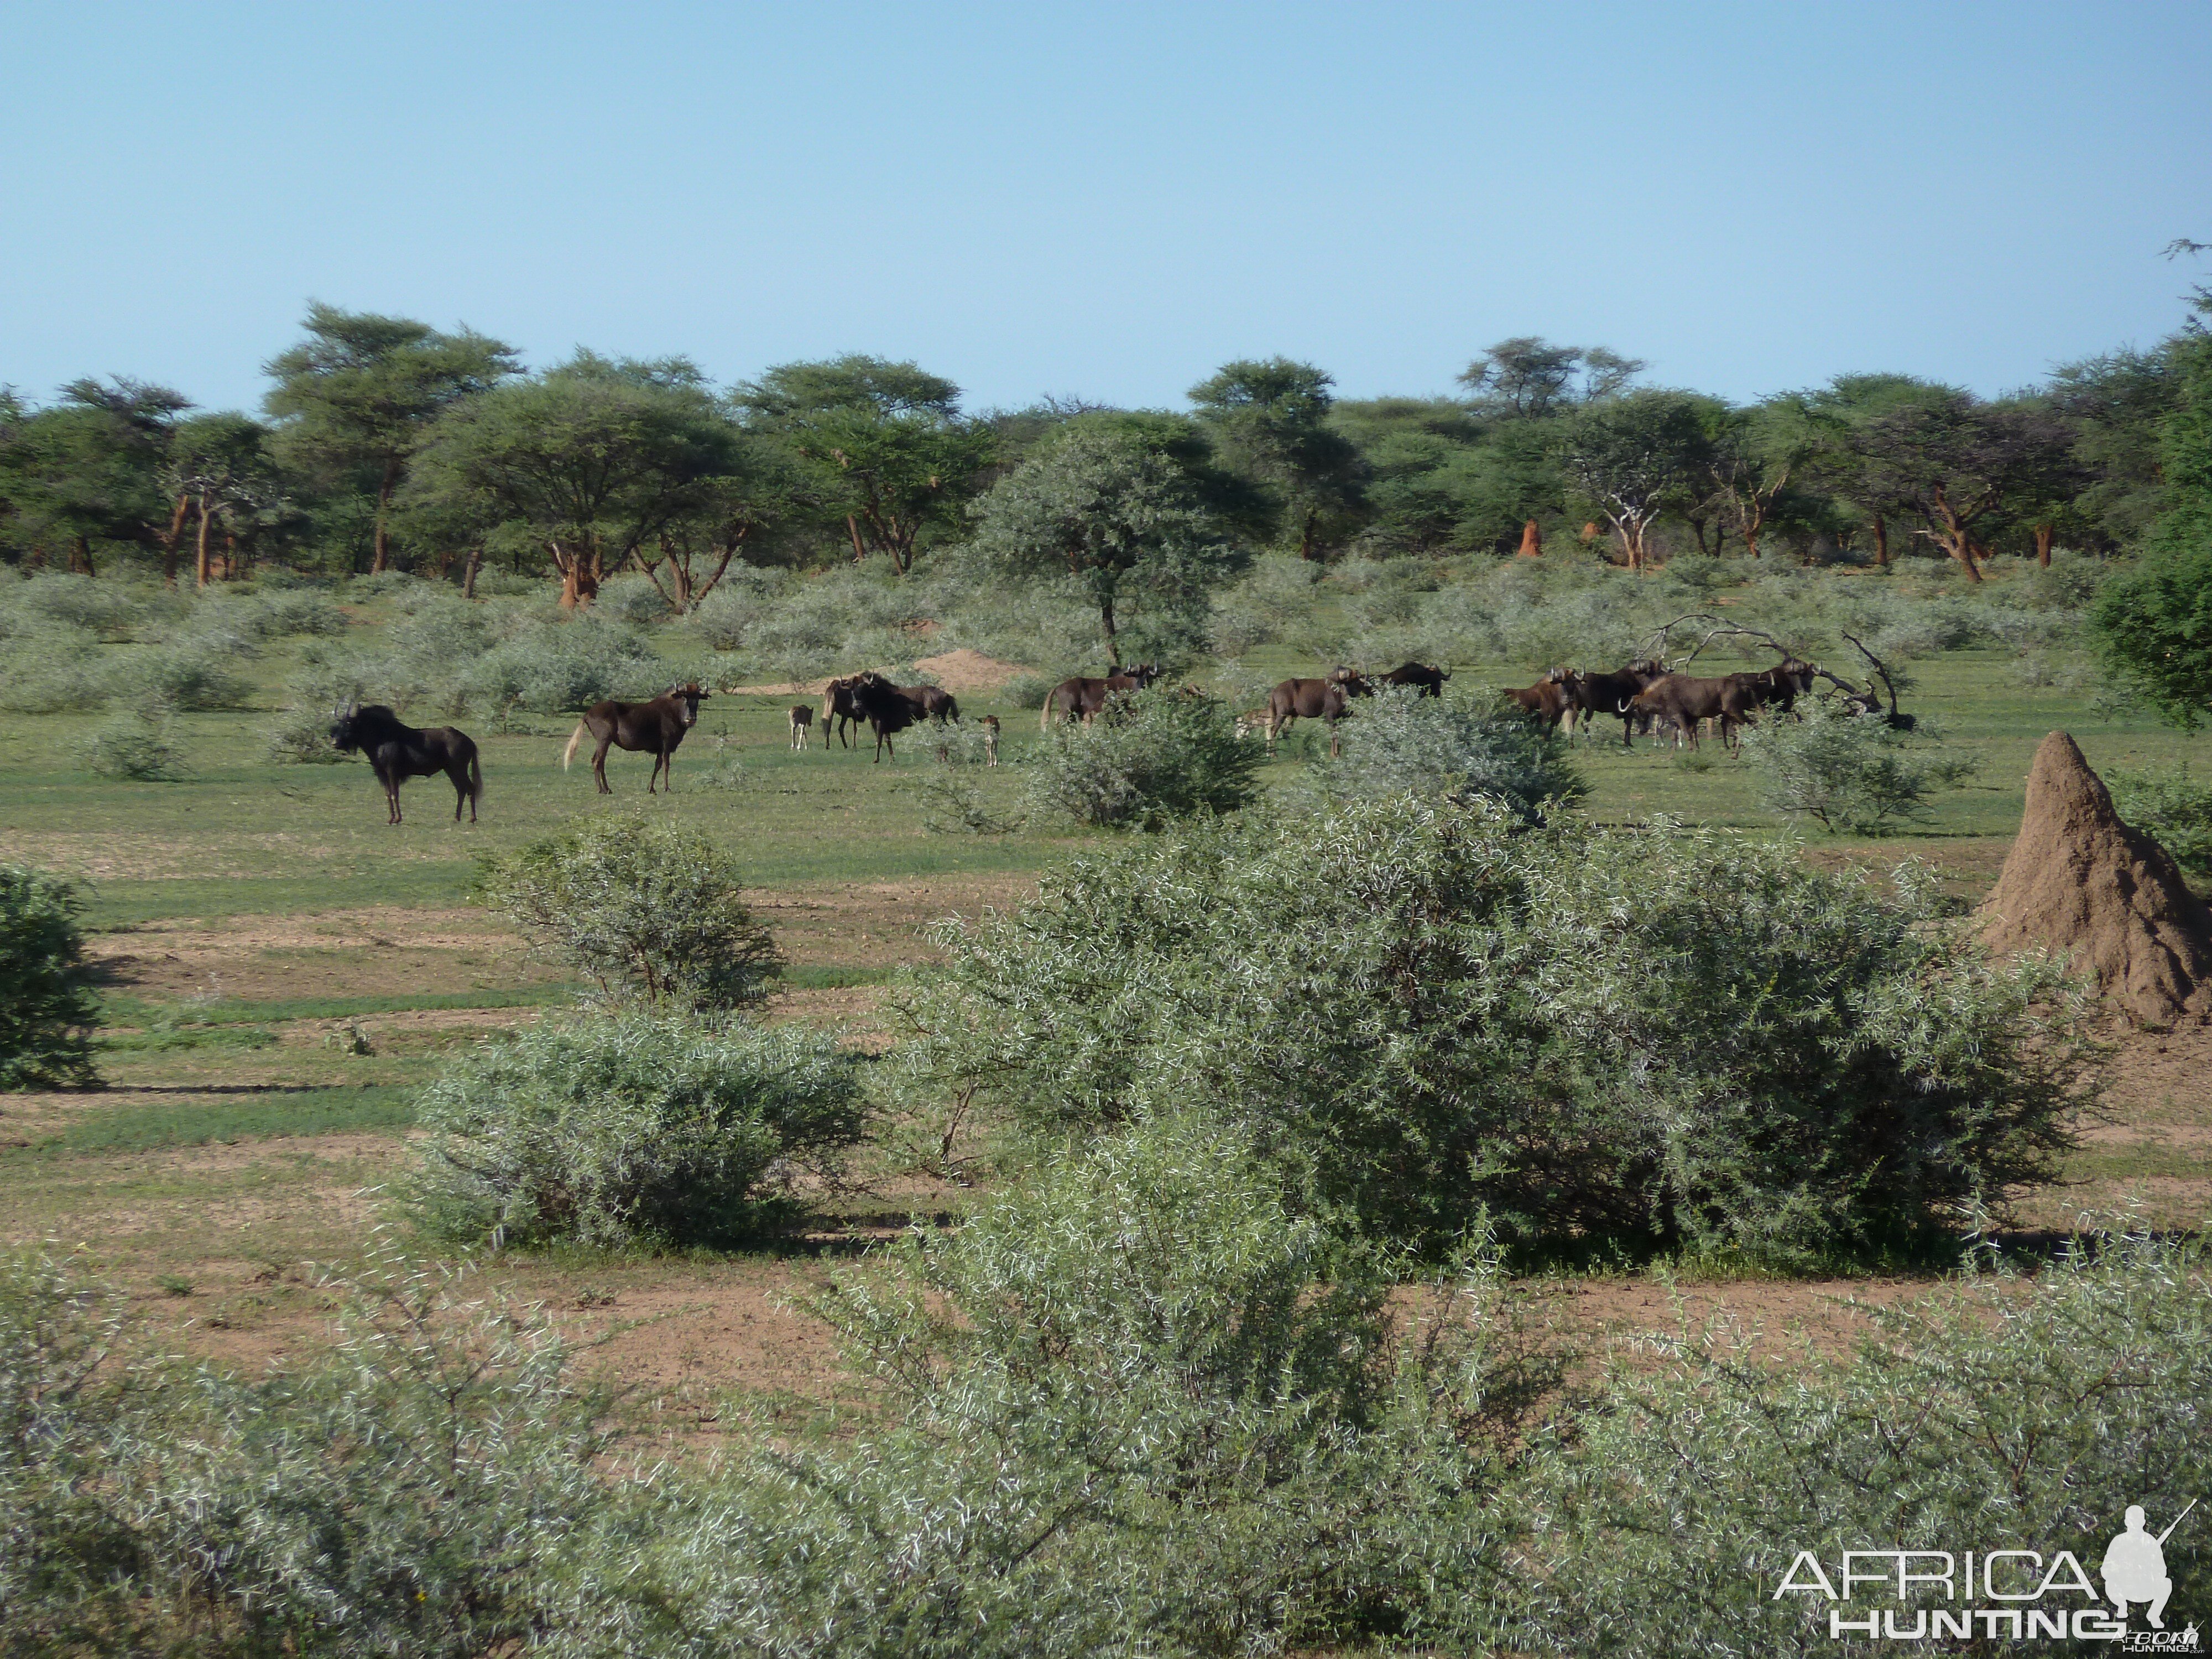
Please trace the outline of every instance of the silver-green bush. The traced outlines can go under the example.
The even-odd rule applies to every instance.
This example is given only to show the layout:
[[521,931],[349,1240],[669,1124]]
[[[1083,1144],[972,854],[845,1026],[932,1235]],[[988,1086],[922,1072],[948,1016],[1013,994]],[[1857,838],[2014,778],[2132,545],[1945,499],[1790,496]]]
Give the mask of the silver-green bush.
[[1145,691],[1113,698],[1091,724],[1060,721],[1024,752],[1024,801],[1034,814],[1104,827],[1156,829],[1174,819],[1201,812],[1227,813],[1249,805],[1259,793],[1256,775],[1261,758],[1254,745],[1238,740],[1230,711],[1218,699],[1157,685]]
[[1761,798],[1770,808],[1789,817],[1814,819],[1831,833],[1880,836],[1907,822],[1932,817],[1928,798],[1937,790],[1960,784],[1977,769],[1972,759],[1934,751],[1938,735],[1924,725],[1917,733],[1900,731],[1881,717],[1849,710],[1823,696],[1800,702],[1798,719],[1771,719],[1745,732],[1741,751],[1759,778]]
[[781,962],[770,935],[743,902],[737,861],[706,837],[668,820],[649,820],[634,812],[590,817],[483,867],[478,890],[486,901],[504,910],[544,951],[592,976],[605,998],[713,1010],[735,1009],[760,1001]]
[[189,776],[190,769],[167,718],[135,710],[118,714],[97,726],[82,747],[82,758],[87,768],[99,775],[134,781],[176,781]]
[[432,1231],[447,1237],[532,1245],[562,1238],[591,1245],[727,1246],[757,1237],[789,1218],[796,1181],[832,1172],[838,1154],[860,1136],[862,1119],[851,1056],[799,1027],[763,1028],[741,1020],[623,1011],[548,1021],[467,1054],[423,1093],[420,1117],[430,1134],[408,1198],[414,1212]]
[[1479,796],[1497,799],[1532,822],[1546,802],[1570,802],[1587,793],[1587,786],[1566,760],[1566,746],[1555,734],[1522,717],[1391,688],[1355,702],[1340,729],[1341,756],[1316,763],[1310,775],[1310,785],[1325,801],[1407,795],[1464,803]]
[[1807,868],[1791,848],[1717,832],[1525,827],[1516,812],[1487,801],[1462,808],[1398,797],[1313,819],[1187,826],[1146,845],[1079,857],[1019,909],[938,933],[946,960],[899,984],[890,1006],[902,1042],[885,1063],[887,1085],[925,1111],[951,1097],[1056,1137],[1188,1110],[1243,1127],[1279,1165],[1289,1191],[1340,1229],[1437,1245],[1486,1204],[1513,1240],[1557,1246],[1603,1237],[1634,1249],[1685,1244],[1802,1260],[1926,1239],[1965,1212],[2056,1174],[2086,1053],[2081,994],[2044,961],[1993,965],[1946,926],[1934,886],[1907,867],[1889,885]]
[[[1602,1389],[1553,1443],[1528,1493],[1539,1540],[1522,1651],[1680,1656],[1984,1650],[1974,1644],[1839,1644],[1830,1636],[1831,1612],[1856,1622],[1894,1607],[1899,1630],[1914,1629],[1916,1611],[2000,1606],[1982,1595],[1949,1600],[1929,1589],[1905,1601],[1861,1583],[1850,1604],[1778,1590],[1801,1550],[1812,1552],[1834,1583],[1844,1550],[1914,1549],[1951,1553],[2020,1549],[2039,1553],[2025,1588],[2064,1548],[2093,1573],[2131,1504],[2146,1507],[2157,1530],[2211,1486],[2212,1282],[2199,1244],[2133,1236],[2072,1255],[2030,1280],[2000,1273],[1952,1284],[1896,1309],[1867,1309],[1873,1329],[1844,1353],[1802,1344],[1780,1362],[1759,1357],[1758,1334],[1730,1322],[1694,1331],[1609,1370]],[[2193,1516],[2166,1540],[2166,1566],[2177,1586],[2202,1586],[2212,1554]],[[2033,1605],[2045,1613],[2096,1605],[2094,1597],[2063,1589]]]

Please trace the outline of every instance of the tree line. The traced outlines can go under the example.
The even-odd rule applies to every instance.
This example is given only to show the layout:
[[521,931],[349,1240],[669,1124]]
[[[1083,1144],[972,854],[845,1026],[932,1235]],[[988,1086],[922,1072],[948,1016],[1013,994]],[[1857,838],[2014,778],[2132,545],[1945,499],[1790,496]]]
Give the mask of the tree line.
[[1095,596],[1110,649],[1118,601],[1186,599],[1253,552],[1536,555],[1565,537],[1636,568],[1680,553],[1887,562],[1907,551],[1940,554],[1974,580],[2001,553],[2049,559],[2054,544],[2104,556],[2139,544],[2176,505],[2172,433],[2189,423],[2204,339],[2194,324],[2149,350],[2124,349],[2061,368],[2039,388],[1995,400],[1909,374],[1856,374],[1747,404],[1643,384],[1645,364],[1609,350],[1515,337],[1480,355],[1449,396],[1340,400],[1324,369],[1284,358],[1230,362],[1190,389],[1187,410],[1132,410],[1053,398],[1019,410],[968,411],[957,385],[915,364],[860,356],[786,365],[718,389],[688,359],[613,360],[586,350],[531,374],[514,347],[478,333],[313,304],[300,342],[270,361],[262,415],[200,411],[172,389],[119,378],[73,381],[42,408],[0,392],[0,555],[13,563],[95,574],[111,561],[157,562],[166,580],[221,581],[268,559],[336,574],[405,568],[472,585],[486,564],[556,581],[563,605],[585,606],[617,571],[641,574],[678,613],[694,607],[737,560],[814,567],[832,559],[879,560],[901,574],[950,544],[1006,576],[1066,575]]

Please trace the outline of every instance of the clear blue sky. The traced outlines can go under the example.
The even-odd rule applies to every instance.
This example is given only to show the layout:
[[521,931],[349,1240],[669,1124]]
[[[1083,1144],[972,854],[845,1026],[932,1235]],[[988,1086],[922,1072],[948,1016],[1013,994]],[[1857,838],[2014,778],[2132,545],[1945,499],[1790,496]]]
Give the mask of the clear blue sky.
[[2158,257],[2174,237],[2212,240],[2212,3],[1996,4],[1078,5],[107,3],[11,0],[0,18],[0,378],[38,399],[86,372],[160,380],[210,406],[258,404],[260,363],[295,337],[306,300],[469,324],[551,362],[579,343],[623,355],[690,354],[718,381],[844,349],[913,358],[968,387],[971,406],[1018,405],[1048,392],[1164,406],[1224,359],[1284,353],[1328,367],[1346,396],[1440,392],[1484,344],[1524,332],[1648,357],[1653,380],[1744,398],[1856,370],[1911,371],[1994,392],[2038,380],[2053,363],[2171,332],[2206,264]]

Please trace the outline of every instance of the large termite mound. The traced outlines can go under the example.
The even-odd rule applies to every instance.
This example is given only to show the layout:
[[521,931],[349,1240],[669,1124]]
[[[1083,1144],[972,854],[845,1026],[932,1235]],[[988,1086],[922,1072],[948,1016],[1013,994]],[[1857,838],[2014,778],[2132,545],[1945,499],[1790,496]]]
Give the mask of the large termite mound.
[[2190,892],[2172,857],[2149,836],[2122,823],[2105,787],[2068,733],[2054,731],[2039,746],[2028,781],[2022,827],[1984,912],[1984,939],[1995,950],[2010,951],[2040,947],[2068,952],[2076,968],[2093,971],[2107,999],[2138,1023],[2161,1025],[2212,1016],[2212,912]]

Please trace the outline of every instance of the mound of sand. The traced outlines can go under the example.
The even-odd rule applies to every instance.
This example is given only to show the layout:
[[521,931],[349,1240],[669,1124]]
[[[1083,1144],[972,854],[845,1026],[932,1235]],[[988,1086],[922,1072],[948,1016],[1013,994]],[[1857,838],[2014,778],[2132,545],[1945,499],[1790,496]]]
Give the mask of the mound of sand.
[[2028,781],[2022,826],[1984,912],[1984,939],[1991,948],[2006,951],[2042,947],[2069,952],[2076,967],[2092,969],[2108,999],[2137,1023],[2162,1025],[2212,1016],[2212,912],[2190,892],[2173,860],[2154,840],[2121,822],[2106,790],[2068,733],[2053,731],[2038,748]]

